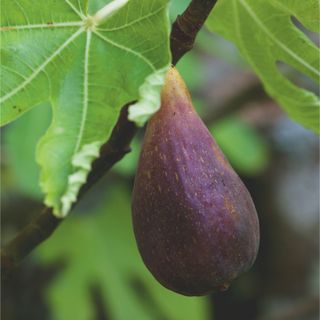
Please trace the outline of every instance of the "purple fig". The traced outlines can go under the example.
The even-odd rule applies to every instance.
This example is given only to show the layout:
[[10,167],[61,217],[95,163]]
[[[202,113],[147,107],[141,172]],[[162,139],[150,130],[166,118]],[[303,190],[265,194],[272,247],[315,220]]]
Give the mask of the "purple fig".
[[150,120],[147,127],[134,185],[132,204],[134,231],[139,251],[146,266],[160,283],[167,288],[185,295],[205,295],[212,291],[226,289],[231,281],[250,268],[256,257],[259,244],[259,224],[257,214],[251,196],[242,182],[230,165],[193,107],[190,95],[182,79],[173,67],[167,74],[161,97],[161,108]]

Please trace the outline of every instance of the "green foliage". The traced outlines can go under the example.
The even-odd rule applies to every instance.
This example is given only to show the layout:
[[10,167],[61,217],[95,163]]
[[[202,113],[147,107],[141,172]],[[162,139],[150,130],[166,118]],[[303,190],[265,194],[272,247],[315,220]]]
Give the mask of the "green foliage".
[[115,164],[112,170],[122,175],[127,176],[134,176],[135,174],[136,169],[140,153],[141,148],[141,144],[138,138],[136,137],[135,137],[132,142],[130,148],[131,148],[131,152],[125,156],[125,157]]
[[189,0],[174,0],[170,1],[170,17],[172,21],[172,22],[176,19],[178,15],[183,13],[183,12],[187,7],[190,2]]
[[14,177],[15,183],[20,191],[33,198],[40,199],[43,197],[39,184],[39,167],[35,160],[35,155],[36,145],[39,139],[45,132],[50,122],[51,114],[50,109],[50,105],[46,104],[41,104],[33,109],[13,123],[7,128],[4,135],[5,141],[5,146],[6,154],[10,168]]
[[148,0],[113,1],[112,5],[120,4],[116,10],[109,10],[104,1],[96,0],[84,1],[68,0],[64,1],[44,0],[35,1],[27,0],[12,1],[4,0],[2,4],[1,21],[2,44],[1,49],[1,124],[9,123],[41,102],[50,101],[53,115],[50,127],[38,145],[37,160],[41,167],[41,186],[46,195],[45,204],[54,208],[54,213],[58,216],[65,216],[75,200],[79,189],[84,182],[91,167],[91,163],[98,154],[100,146],[108,139],[117,119],[120,109],[125,103],[139,99],[137,105],[131,107],[131,119],[140,124],[158,108],[160,87],[170,60],[168,37],[168,25],[167,0],[152,2]]
[[244,57],[250,64],[262,81],[268,93],[280,103],[291,117],[305,126],[319,132],[320,101],[316,95],[295,85],[284,76],[278,69],[276,64],[279,60],[315,80],[319,81],[320,54],[318,49],[307,36],[294,25],[291,19],[293,15],[307,28],[313,31],[318,31],[319,13],[319,5],[318,0],[303,1],[295,0],[274,0],[270,1],[258,0],[220,0],[210,16],[207,25],[209,29],[218,33],[235,43]]
[[210,130],[219,145],[235,170],[244,175],[256,175],[265,169],[268,164],[270,156],[267,143],[263,139],[252,127],[235,117],[229,117],[220,121],[211,127]]
[[190,51],[180,60],[177,66],[177,68],[179,72],[184,80],[188,85],[188,89],[191,91],[199,89],[203,86],[204,78],[203,76],[204,72],[200,57],[194,51]]
[[[66,267],[51,284],[47,292],[47,298],[52,310],[54,319],[59,320],[70,319],[85,320],[94,318],[94,311],[89,292],[90,285],[96,284],[100,286],[102,297],[110,317],[115,320],[132,319],[130,320],[156,319],[157,312],[160,312],[159,318],[174,320],[195,320],[208,319],[207,298],[188,298],[171,292],[160,285],[151,275],[143,264],[137,250],[132,229],[130,213],[130,197],[128,191],[121,185],[113,184],[112,188],[105,192],[104,203],[97,209],[85,216],[77,215],[71,216],[57,231],[54,236],[42,245],[38,251],[38,256],[45,265],[60,259],[65,259]],[[147,291],[145,297],[135,290],[133,285],[135,281],[141,283]],[[149,300],[153,301],[158,310],[149,304]]]
[[203,28],[198,34],[196,39],[196,43],[200,50],[204,51],[207,54],[214,57],[224,61],[227,63],[240,67],[247,68],[247,64],[241,56],[237,48],[233,43],[219,35],[215,33],[209,32],[207,29]]

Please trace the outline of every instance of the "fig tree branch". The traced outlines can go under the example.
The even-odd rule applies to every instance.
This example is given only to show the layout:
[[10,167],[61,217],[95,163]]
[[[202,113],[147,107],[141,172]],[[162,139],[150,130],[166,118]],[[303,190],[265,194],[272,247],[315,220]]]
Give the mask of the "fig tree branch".
[[217,1],[218,0],[192,0],[187,8],[182,15],[179,15],[173,24],[171,33],[170,42],[171,49],[172,55],[172,63],[175,65],[179,61],[182,56],[193,48],[194,42],[198,32],[202,27],[207,18]]
[[[50,208],[44,208],[42,212],[32,221],[19,232],[17,236],[1,249],[1,263],[2,279],[6,279],[20,262],[24,258],[34,249],[51,235],[63,220],[55,217]],[[127,105],[122,110],[118,121],[108,142],[102,147],[100,157],[94,162],[92,170],[88,177],[86,184],[81,188],[78,199],[79,200],[92,185],[100,178],[117,162],[122,159],[123,156],[130,151],[130,143],[137,130],[134,124],[127,119]],[[217,1],[209,0],[192,0],[187,8],[182,15],[178,16],[177,20],[173,24],[170,38],[172,58],[172,63],[175,65],[186,52],[192,49],[194,41],[198,32],[201,28],[214,5]]]

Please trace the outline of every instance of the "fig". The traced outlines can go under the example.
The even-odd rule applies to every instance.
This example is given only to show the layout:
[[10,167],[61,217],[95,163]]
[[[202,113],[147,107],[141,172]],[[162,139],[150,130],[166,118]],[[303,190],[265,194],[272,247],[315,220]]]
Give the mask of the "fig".
[[181,294],[191,296],[205,295],[211,292],[228,288],[230,282],[251,267],[256,257],[259,244],[259,223],[255,207],[248,191],[225,157],[193,107],[190,95],[176,68],[171,68],[168,73],[161,94],[161,108],[150,120],[147,126],[134,184],[132,199],[132,218],[135,237],[139,251],[145,264],[152,274],[164,287]]

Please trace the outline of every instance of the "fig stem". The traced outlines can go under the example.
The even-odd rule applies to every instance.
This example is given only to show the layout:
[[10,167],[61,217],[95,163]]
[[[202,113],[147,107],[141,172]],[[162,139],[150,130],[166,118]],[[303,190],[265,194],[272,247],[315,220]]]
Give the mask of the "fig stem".
[[[2,280],[8,279],[13,272],[22,260],[39,245],[48,238],[60,224],[63,220],[53,216],[51,209],[45,207],[39,215],[19,232],[14,239],[1,248],[1,264]],[[135,134],[137,129],[133,123],[127,119],[127,115],[128,105],[123,108],[116,126],[113,131],[111,138],[102,148],[100,157],[95,161],[91,172],[85,185],[81,188],[78,201],[93,184],[100,178],[117,162],[122,159],[123,156],[130,151],[130,143]],[[186,10],[179,16],[173,24],[170,39],[172,58],[172,62],[174,65],[180,60],[182,56],[192,48],[195,39],[198,32],[203,25],[205,21],[217,0],[192,0]]]
[[128,0],[114,0],[106,5],[96,13],[93,17],[93,19],[96,25],[98,25],[102,23],[109,17],[128,3]]

